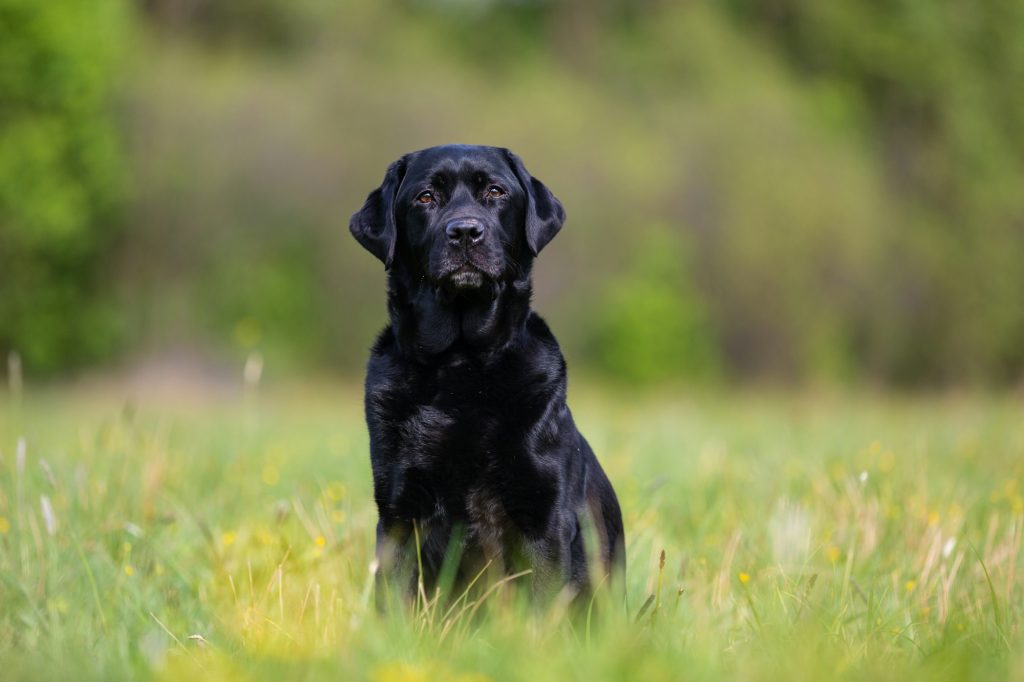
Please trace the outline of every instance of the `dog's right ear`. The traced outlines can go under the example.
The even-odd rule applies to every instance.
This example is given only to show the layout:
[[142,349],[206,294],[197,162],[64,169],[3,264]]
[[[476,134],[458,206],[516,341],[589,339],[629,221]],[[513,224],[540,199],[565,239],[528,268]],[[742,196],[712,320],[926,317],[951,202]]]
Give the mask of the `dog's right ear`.
[[384,263],[386,269],[390,269],[394,256],[397,233],[394,206],[396,195],[406,171],[408,157],[404,156],[389,166],[381,186],[370,193],[361,209],[352,215],[349,226],[351,233],[362,246]]

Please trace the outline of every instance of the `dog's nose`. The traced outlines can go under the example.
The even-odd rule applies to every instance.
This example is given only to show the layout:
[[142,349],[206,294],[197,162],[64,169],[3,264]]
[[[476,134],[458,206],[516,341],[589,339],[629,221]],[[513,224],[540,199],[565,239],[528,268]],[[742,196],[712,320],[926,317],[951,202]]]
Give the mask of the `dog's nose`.
[[473,218],[457,218],[447,222],[445,230],[447,236],[452,243],[462,243],[477,244],[482,240],[484,232],[484,227],[480,220]]

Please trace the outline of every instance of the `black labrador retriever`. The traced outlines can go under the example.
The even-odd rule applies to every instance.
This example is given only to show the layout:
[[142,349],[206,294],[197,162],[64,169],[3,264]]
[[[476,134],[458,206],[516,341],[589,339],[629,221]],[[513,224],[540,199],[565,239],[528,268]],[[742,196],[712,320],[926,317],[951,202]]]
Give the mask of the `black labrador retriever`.
[[593,451],[577,429],[566,403],[566,365],[556,340],[543,320],[530,309],[532,260],[559,231],[565,218],[563,207],[544,184],[529,174],[518,157],[504,148],[450,145],[408,153],[389,167],[382,183],[351,218],[350,230],[360,244],[382,261],[387,269],[389,326],[377,337],[368,365],[365,394],[375,498],[379,513],[377,530],[378,600],[388,584],[410,593],[419,577],[431,594],[447,566],[458,583],[473,582],[488,566],[494,577],[531,568],[533,592],[551,595],[568,585],[575,595],[592,590],[583,527],[595,527],[604,575],[624,570],[623,528],[618,500]]

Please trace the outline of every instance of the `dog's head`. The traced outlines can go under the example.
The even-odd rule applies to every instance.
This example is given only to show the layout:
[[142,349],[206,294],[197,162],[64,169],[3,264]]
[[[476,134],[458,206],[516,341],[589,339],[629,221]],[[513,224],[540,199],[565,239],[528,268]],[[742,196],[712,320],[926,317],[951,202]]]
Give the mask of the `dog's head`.
[[517,155],[504,148],[458,145],[433,147],[406,155],[389,166],[381,186],[370,193],[363,207],[351,217],[350,230],[359,243],[383,262],[387,269],[401,270],[412,279],[425,278],[434,286],[455,294],[477,290],[490,283],[508,282],[527,270],[528,263],[559,231],[565,219],[563,207],[543,183],[530,175]]

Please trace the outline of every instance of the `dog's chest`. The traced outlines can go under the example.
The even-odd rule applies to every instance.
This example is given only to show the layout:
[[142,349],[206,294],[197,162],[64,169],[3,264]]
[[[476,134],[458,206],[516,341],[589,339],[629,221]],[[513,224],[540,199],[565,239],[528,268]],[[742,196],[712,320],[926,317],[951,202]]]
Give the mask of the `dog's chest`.
[[452,482],[461,481],[463,485],[477,485],[485,483],[488,475],[501,468],[503,459],[513,455],[518,443],[506,417],[483,399],[477,404],[456,403],[450,400],[439,400],[431,403],[415,406],[410,412],[396,423],[397,451],[414,466],[446,476]]
[[375,479],[375,494],[382,512],[397,518],[440,518],[446,523],[462,524],[482,548],[508,545],[511,529],[530,535],[544,528],[557,495],[557,460],[550,455],[570,432],[546,415],[561,414],[548,408],[554,399],[551,389],[531,371],[527,362],[511,366],[485,367],[481,364],[429,369],[399,362],[391,366],[395,371],[375,375],[381,380],[368,384],[367,408],[372,440],[371,455]]
[[482,474],[500,465],[504,455],[514,454],[522,439],[515,384],[509,377],[496,375],[469,367],[458,367],[449,369],[440,369],[416,378],[412,383],[408,400],[396,402],[397,409],[391,420],[396,427],[401,452],[412,453],[420,465],[430,464],[442,469],[453,468],[462,473]]
[[514,461],[525,456],[517,441],[499,415],[483,403],[472,407],[442,403],[421,406],[403,422],[401,452],[414,454],[404,464],[406,468],[403,484],[421,487],[432,501],[433,515],[438,509],[448,521],[465,526],[467,547],[477,547],[485,561],[498,562],[521,537],[516,523],[508,511],[518,506],[516,500],[509,497],[512,489],[507,482],[515,476]]

